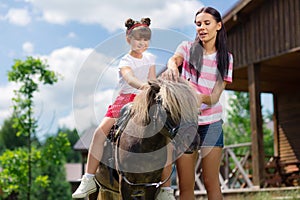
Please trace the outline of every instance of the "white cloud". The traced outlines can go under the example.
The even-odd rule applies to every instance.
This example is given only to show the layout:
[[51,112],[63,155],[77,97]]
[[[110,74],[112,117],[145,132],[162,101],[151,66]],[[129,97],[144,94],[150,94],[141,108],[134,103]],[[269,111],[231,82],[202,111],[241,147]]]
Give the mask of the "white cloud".
[[[52,133],[56,131],[58,126],[65,126],[71,128],[77,128],[80,132],[91,125],[97,124],[104,115],[108,105],[112,100],[113,89],[117,83],[117,73],[115,68],[111,68],[107,64],[111,63],[110,58],[92,49],[83,49],[72,47],[66,47],[52,51],[49,55],[34,55],[47,62],[49,69],[55,71],[62,77],[58,82],[53,85],[40,85],[38,92],[34,94],[34,100],[35,104],[34,111],[36,119],[39,121],[38,135]],[[0,87],[1,94],[0,97],[0,120],[1,122],[12,114],[12,104],[13,90],[18,88],[16,84],[12,83],[8,83]]]
[[22,47],[24,54],[28,55],[26,54],[32,54],[34,50],[34,45],[30,42],[26,42],[24,43],[23,43]]
[[10,9],[5,17],[10,23],[21,26],[25,26],[29,24],[31,22],[31,18],[29,13],[27,9],[18,9],[12,8],[14,9]]
[[131,0],[131,2],[119,0],[102,0],[101,2],[97,0],[81,1],[83,0],[50,0],[52,1],[44,0],[27,0],[31,2],[35,8],[41,11],[44,19],[45,20],[51,23],[63,24],[69,21],[77,21],[88,24],[94,23],[102,25],[105,28],[110,31],[114,31],[118,29],[124,29],[124,23],[127,18],[132,18],[138,20],[143,17],[150,17],[152,20],[152,27],[177,28],[190,25],[192,24],[195,12],[204,5],[201,2],[196,0],[190,0],[186,1],[180,0],[167,0],[163,1],[159,0]]
[[0,119],[1,123],[5,119],[11,116],[13,110],[12,109],[12,99],[14,95],[14,90],[17,89],[17,85],[14,83],[8,83],[7,85],[1,86],[0,87],[1,94],[0,97]]
[[70,32],[67,36],[69,38],[76,38],[77,36],[74,32]]
[[58,125],[61,127],[66,127],[72,129],[76,127],[75,124],[74,118],[73,114],[69,114],[68,116],[63,117],[58,120]]
[[65,126],[71,128],[76,128],[79,133],[81,133],[88,128],[91,127],[97,126],[103,118],[106,113],[109,104],[111,104],[115,91],[116,90],[110,89],[109,90],[101,91],[89,96],[86,96],[85,99],[86,104],[83,106],[78,107],[74,106],[72,112],[68,113],[70,114],[58,120],[60,121],[58,122],[61,127]]
[[[50,67],[50,69],[58,73],[62,76],[62,79],[53,85],[49,86],[42,86],[39,93],[36,94],[36,113],[40,113],[40,121],[43,121],[47,125],[51,118],[54,118],[56,126],[65,126],[71,128],[77,128],[80,132],[92,124],[96,124],[99,122],[99,118],[103,116],[109,102],[111,102],[112,95],[108,96],[112,92],[107,92],[108,87],[113,88],[117,81],[117,74],[115,69],[106,68],[110,59],[102,54],[97,52],[92,49],[81,49],[73,47],[65,47],[54,51],[49,55],[38,56],[42,59],[46,60]],[[109,73],[103,76],[107,72]]]

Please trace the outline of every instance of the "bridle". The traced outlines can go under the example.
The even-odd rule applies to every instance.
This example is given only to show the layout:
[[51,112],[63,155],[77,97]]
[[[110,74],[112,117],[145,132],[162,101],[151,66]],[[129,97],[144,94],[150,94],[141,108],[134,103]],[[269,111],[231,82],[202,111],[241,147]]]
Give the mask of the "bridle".
[[[146,187],[153,187],[158,188],[169,180],[173,173],[175,168],[173,168],[172,171],[167,178],[166,178],[162,181],[157,182],[153,183],[134,183],[128,180],[125,175],[123,171],[119,170],[118,171],[124,181],[128,184],[132,186],[136,186],[148,188]],[[126,111],[125,115],[124,120],[119,128],[116,133],[117,141],[116,139],[117,144],[117,148],[116,157],[118,165],[118,166],[122,166],[121,165],[119,157],[119,151],[120,141],[121,135],[125,128],[131,116],[130,115],[130,111]],[[163,135],[168,137],[172,140],[176,135],[179,129],[179,125],[176,125],[174,121],[167,114],[167,118],[165,123],[163,127],[167,130],[168,134],[163,134]],[[162,107],[162,100],[160,96],[157,96],[156,101],[155,113],[153,117],[154,124],[157,124],[156,119],[157,121],[157,118],[163,115],[162,112],[163,108]]]

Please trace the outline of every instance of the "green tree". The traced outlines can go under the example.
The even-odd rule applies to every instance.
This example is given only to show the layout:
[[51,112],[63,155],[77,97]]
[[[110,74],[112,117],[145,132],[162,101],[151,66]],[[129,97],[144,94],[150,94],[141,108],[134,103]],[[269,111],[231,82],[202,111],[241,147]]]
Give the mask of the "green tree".
[[251,137],[250,110],[249,97],[249,93],[241,92],[234,92],[232,96],[229,99],[229,108],[227,111],[227,122],[224,128],[225,133],[226,131],[225,144],[234,144],[248,142],[250,141]]
[[[32,183],[32,193],[30,198],[33,200],[38,200],[42,199],[49,200],[57,199],[66,200],[71,199],[71,190],[70,185],[66,180],[66,174],[64,166],[66,162],[66,155],[70,148],[70,142],[68,141],[67,134],[61,132],[54,136],[48,137],[45,143],[40,149],[32,148],[31,152],[32,166],[32,174],[35,178]],[[28,177],[27,152],[25,147],[18,148],[13,151],[7,149],[0,157],[0,164],[4,170],[0,174],[0,187],[2,188],[5,195],[3,197],[5,198],[13,194],[19,199],[26,199],[27,195],[27,187],[23,187],[28,183]]]
[[65,127],[63,127],[58,129],[58,133],[62,132],[65,133],[66,133],[68,140],[70,143],[70,147],[67,152],[67,162],[70,163],[76,163],[81,162],[81,156],[80,152],[77,151],[77,152],[72,149],[74,148],[72,148],[75,144],[80,138],[76,129],[71,130]]
[[51,183],[51,186],[43,188],[41,190],[34,192],[36,199],[50,200],[57,199],[63,200],[67,200],[71,199],[71,189],[69,184],[66,179],[66,175],[65,166],[67,154],[70,149],[70,143],[67,134],[62,132],[60,132],[55,136],[48,137],[41,151],[41,155],[43,159],[41,159],[41,166],[43,175],[48,177],[49,183]]
[[[225,145],[243,143],[247,142],[251,142],[251,131],[250,112],[250,108],[249,93],[245,92],[234,92],[229,99],[229,107],[227,110],[227,122],[224,126],[225,138]],[[264,147],[266,154],[272,156],[273,154],[273,134],[271,130],[266,127],[266,123],[270,118],[271,114],[268,110],[267,114],[263,115],[263,119],[264,121],[263,125],[264,143]],[[242,151],[237,153],[243,153]],[[240,150],[243,151],[245,150]]]
[[[4,193],[3,197],[5,198],[13,194],[19,199],[26,199],[27,195],[27,187],[29,177],[28,176],[28,161],[27,163],[28,156],[28,152],[26,147],[21,147],[14,150],[6,150],[0,157],[0,162],[2,169],[0,176],[0,186]],[[37,188],[46,187],[50,184],[47,176],[45,176],[38,172],[38,169],[41,169],[41,152],[32,146],[31,153],[31,160],[33,164],[34,171],[33,172],[34,178],[35,176],[34,182],[31,183],[33,188]]]
[[[32,180],[33,176],[32,171],[32,161],[33,163],[32,152],[33,148],[32,139],[36,137],[37,120],[33,117],[33,105],[34,107],[33,97],[34,93],[39,90],[39,84],[49,84],[51,85],[58,81],[57,75],[54,72],[47,69],[48,65],[41,60],[31,57],[26,57],[28,58],[24,61],[17,59],[12,67],[11,71],[8,72],[8,80],[20,84],[19,90],[14,90],[15,96],[12,100],[14,104],[13,106],[14,112],[14,127],[18,130],[17,134],[18,136],[22,135],[27,137],[27,151],[24,152],[27,153],[27,163],[28,181],[25,185],[26,188],[27,200],[30,200]],[[34,181],[39,181],[39,176],[34,177]]]
[[0,154],[6,149],[14,150],[17,146],[18,147],[26,146],[26,138],[25,136],[17,137],[16,134],[18,130],[15,128],[13,128],[13,118],[11,117],[6,119],[5,119],[0,130]]

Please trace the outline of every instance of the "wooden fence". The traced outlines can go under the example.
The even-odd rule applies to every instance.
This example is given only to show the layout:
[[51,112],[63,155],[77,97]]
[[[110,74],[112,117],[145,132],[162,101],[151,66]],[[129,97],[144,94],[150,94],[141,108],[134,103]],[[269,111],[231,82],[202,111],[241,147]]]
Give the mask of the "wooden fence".
[[[243,143],[241,144],[237,144],[225,146],[223,150],[221,167],[219,175],[219,179],[221,184],[221,188],[223,191],[237,189],[254,188],[253,184],[251,180],[251,163],[250,163],[251,143]],[[201,174],[202,174],[201,165],[201,152],[199,152],[199,158],[196,165],[195,178],[195,194],[200,193],[205,193],[205,188],[203,184]],[[235,152],[237,148],[240,148],[240,153],[235,153]]]

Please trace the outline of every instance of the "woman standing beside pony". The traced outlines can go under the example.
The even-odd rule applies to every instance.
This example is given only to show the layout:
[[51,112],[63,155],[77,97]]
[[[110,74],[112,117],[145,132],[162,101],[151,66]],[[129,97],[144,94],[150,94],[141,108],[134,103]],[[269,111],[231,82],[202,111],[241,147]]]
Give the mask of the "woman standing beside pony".
[[149,87],[147,81],[156,78],[155,61],[155,56],[145,51],[148,49],[151,36],[151,31],[149,27],[150,23],[150,18],[144,18],[140,21],[136,21],[129,19],[124,23],[127,28],[126,35],[126,39],[131,48],[129,53],[123,56],[119,64],[119,71],[120,77],[119,81],[121,89],[120,93],[113,104],[109,106],[108,110],[104,118],[94,133],[92,142],[89,149],[86,171],[82,178],[81,184],[76,191],[72,194],[72,198],[85,198],[90,194],[95,192],[97,188],[94,179],[95,174],[103,154],[103,147],[107,136],[119,116],[120,109],[127,103],[132,102],[138,92]]
[[[218,200],[222,199],[222,195],[220,187],[219,177],[219,173],[222,151],[222,147],[224,146],[222,124],[222,106],[219,101],[219,99],[227,84],[232,82],[233,59],[232,55],[228,52],[226,41],[226,33],[220,13],[216,9],[209,7],[204,7],[195,14],[195,21],[197,35],[195,41],[191,42],[185,41],[178,46],[174,55],[168,60],[168,68],[162,75],[165,79],[177,80],[179,76],[178,66],[182,66],[182,71],[181,76],[190,82],[198,94],[198,99],[200,103],[198,122],[198,133],[201,139],[200,145],[201,153],[202,175],[207,194],[209,200]],[[180,200],[189,200],[194,199],[195,167],[195,153],[191,154],[185,154],[178,159],[176,163],[179,179]],[[173,199],[162,196],[166,194],[162,189],[157,199]],[[169,174],[170,169],[165,168],[164,175]]]

